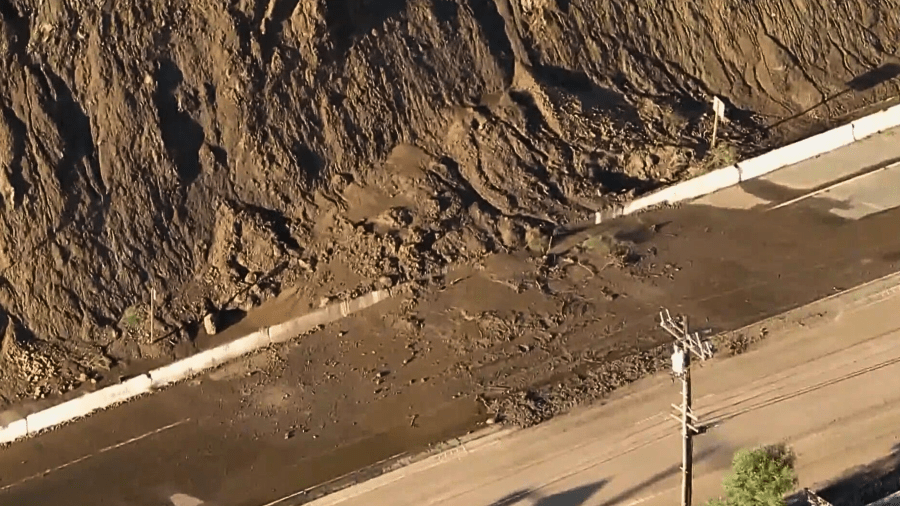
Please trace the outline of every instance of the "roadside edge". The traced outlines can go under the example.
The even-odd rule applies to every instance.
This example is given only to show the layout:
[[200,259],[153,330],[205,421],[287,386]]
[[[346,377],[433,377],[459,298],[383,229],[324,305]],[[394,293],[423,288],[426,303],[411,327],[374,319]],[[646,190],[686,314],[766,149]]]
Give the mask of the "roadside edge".
[[634,213],[660,204],[672,204],[695,199],[748,180],[760,177],[782,168],[817,157],[884,131],[900,126],[900,105],[895,105],[840,126],[724,168],[718,169],[664,188],[623,205],[595,213],[594,223],[599,224],[605,221]]
[[400,287],[396,287],[392,290],[377,290],[356,298],[331,304],[281,324],[261,329],[228,342],[123,381],[56,404],[23,417],[13,418],[6,413],[8,421],[0,426],[0,445],[7,444],[36,435],[73,421],[201,374],[238,358],[266,348],[271,345],[288,341],[318,326],[333,322],[374,305],[393,296]]

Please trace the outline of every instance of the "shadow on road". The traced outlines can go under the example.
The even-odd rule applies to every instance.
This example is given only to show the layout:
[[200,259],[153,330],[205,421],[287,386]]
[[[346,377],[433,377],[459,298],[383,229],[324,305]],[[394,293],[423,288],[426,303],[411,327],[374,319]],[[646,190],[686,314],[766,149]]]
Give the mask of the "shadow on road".
[[[609,480],[601,480],[594,483],[575,488],[564,492],[546,496],[542,494],[540,490],[530,489],[517,491],[489,505],[490,506],[522,506],[526,505],[541,506],[582,506],[607,484]],[[635,496],[645,489],[681,472],[680,465],[674,465],[627,489],[603,502],[601,506],[616,506]],[[722,448],[718,444],[702,451],[695,453],[695,462],[710,457]]]
[[547,496],[542,496],[539,491],[531,490],[523,490],[515,492],[491,504],[490,506],[511,506],[523,504],[532,504],[535,506],[580,506],[584,504],[598,491],[606,485],[607,480],[601,480],[597,482],[579,487],[563,492]]
[[[892,494],[900,490],[900,445],[896,445],[890,455],[864,466],[857,467],[850,470],[842,476],[819,488],[816,493],[834,506],[865,506]],[[796,497],[792,497],[788,504],[806,504],[799,493]]]

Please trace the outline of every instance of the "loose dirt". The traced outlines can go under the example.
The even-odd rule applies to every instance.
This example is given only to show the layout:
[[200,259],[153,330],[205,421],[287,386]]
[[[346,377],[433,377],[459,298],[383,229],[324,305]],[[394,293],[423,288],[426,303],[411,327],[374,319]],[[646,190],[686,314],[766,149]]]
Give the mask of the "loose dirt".
[[[3,337],[0,406],[61,394],[135,361],[171,359],[203,334],[198,323],[211,308],[238,318],[287,289],[311,308],[322,300],[474,266],[490,256],[548,249],[552,232],[590,216],[592,211],[824,127],[857,110],[896,95],[900,33],[897,1],[806,4],[798,0],[641,6],[616,0],[408,0],[121,2],[0,0],[0,333]],[[722,148],[708,153],[711,95],[725,99],[730,121],[721,128]],[[640,255],[614,244],[605,246],[610,270],[627,271]],[[464,356],[487,342],[459,339],[454,351]],[[524,313],[516,328],[539,329],[548,323]],[[595,268],[577,260],[564,268],[587,277]],[[485,326],[510,324],[472,307]]]

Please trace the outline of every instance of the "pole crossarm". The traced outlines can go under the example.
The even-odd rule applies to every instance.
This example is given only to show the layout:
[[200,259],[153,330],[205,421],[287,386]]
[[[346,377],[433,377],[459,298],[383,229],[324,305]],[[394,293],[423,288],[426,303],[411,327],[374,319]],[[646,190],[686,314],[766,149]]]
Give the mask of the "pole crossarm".
[[693,435],[697,435],[702,433],[701,429],[695,426],[690,423],[685,423],[682,417],[677,416],[679,415],[669,413],[669,416],[680,424],[686,427],[691,431],[692,431]]
[[[689,418],[695,422],[699,422],[699,420],[693,413],[691,409],[688,409],[686,414]],[[672,408],[674,408],[678,413],[683,415],[685,410],[680,406],[674,405],[676,404],[671,404]]]
[[678,422],[683,428],[685,427],[689,430],[689,434],[694,436],[703,434],[706,432],[707,428],[698,417],[694,415],[691,409],[689,409],[685,417],[685,410],[680,406],[672,404],[672,408],[674,408],[675,413],[669,413],[669,417]]
[[701,360],[706,360],[712,358],[714,351],[710,342],[701,338],[699,332],[689,333],[687,318],[683,316],[674,319],[666,308],[660,312],[660,326],[675,339],[678,344]]

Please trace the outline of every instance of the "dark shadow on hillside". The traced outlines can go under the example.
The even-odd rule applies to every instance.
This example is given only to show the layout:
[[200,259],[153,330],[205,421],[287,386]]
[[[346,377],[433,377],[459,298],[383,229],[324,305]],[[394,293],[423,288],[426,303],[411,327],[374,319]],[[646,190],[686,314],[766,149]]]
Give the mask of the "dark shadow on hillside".
[[190,185],[200,176],[201,168],[199,152],[205,139],[204,130],[198,122],[182,108],[176,93],[183,82],[184,76],[181,70],[173,60],[163,59],[158,63],[157,81],[158,87],[154,95],[154,102],[157,109],[163,143],[174,163],[180,180],[185,185]]
[[792,116],[781,120],[768,127],[768,130],[773,130],[782,125],[805,115],[816,109],[825,105],[830,102],[843,96],[855,92],[859,93],[872,89],[881,84],[896,79],[900,74],[900,64],[894,63],[888,63],[857,76],[853,79],[846,83],[845,89],[826,98],[820,102],[805,110]]
[[300,0],[285,0],[287,1],[274,2],[270,16],[265,21],[260,39],[261,50],[265,61],[270,61],[275,50],[279,46],[282,32],[285,23],[291,16],[299,3]]
[[625,128],[632,124],[643,129],[644,123],[634,106],[627,101],[624,95],[614,90],[601,86],[595,82],[584,72],[551,65],[538,64],[534,69],[536,76],[546,85],[562,89],[574,94],[579,100],[585,109],[595,109],[607,113],[609,118],[620,128]]
[[[815,491],[817,495],[829,502],[834,506],[865,506],[900,491],[900,444],[894,446],[892,454],[869,464],[851,469],[841,477],[834,480]],[[808,504],[802,491],[789,497],[789,504]]]
[[332,37],[331,42],[333,49],[332,55],[339,60],[344,60],[354,45],[362,38],[383,26],[386,21],[399,15],[405,8],[406,0],[381,0],[377,2],[362,0],[333,0],[326,3],[324,20]]
[[[248,295],[254,287],[264,289],[277,282],[276,279],[287,269],[289,261],[282,261],[270,271],[264,274],[255,282],[246,284],[229,298],[223,305],[224,309],[218,309],[209,302],[206,310],[217,314],[217,328],[220,333],[241,322],[247,315],[246,311],[239,309],[229,308],[239,297]],[[195,340],[198,336],[202,327],[202,321],[194,319],[190,319],[177,324],[173,330],[153,339],[153,344],[166,340],[170,340],[170,344],[175,344],[175,337],[183,333],[188,336],[191,341]],[[246,270],[240,275],[246,275]]]

